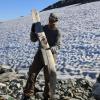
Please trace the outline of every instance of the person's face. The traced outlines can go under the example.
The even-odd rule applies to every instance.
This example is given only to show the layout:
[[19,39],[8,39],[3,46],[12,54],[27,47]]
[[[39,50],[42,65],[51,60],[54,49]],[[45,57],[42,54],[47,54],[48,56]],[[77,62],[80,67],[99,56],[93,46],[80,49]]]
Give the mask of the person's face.
[[49,21],[49,25],[52,27],[56,25],[56,22],[52,21]]

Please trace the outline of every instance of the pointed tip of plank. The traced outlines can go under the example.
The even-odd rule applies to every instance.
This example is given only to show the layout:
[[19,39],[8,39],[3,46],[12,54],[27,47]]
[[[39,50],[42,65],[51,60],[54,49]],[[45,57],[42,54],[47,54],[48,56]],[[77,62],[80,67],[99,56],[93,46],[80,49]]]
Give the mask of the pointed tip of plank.
[[40,20],[39,13],[36,9],[32,9],[32,18],[34,22],[39,22]]
[[36,9],[32,9],[32,12],[36,12],[37,10]]
[[39,13],[39,11],[37,9],[33,8],[32,11],[32,13]]

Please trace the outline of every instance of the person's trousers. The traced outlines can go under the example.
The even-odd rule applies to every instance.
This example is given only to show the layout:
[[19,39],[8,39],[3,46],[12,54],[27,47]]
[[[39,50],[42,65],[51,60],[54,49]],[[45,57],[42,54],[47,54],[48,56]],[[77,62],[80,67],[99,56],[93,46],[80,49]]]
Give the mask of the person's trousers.
[[[26,85],[24,89],[24,93],[27,97],[28,96],[34,95],[35,89],[35,84],[37,76],[41,69],[44,68],[44,75],[45,81],[44,96],[46,98],[48,98],[50,94],[50,79],[49,81],[50,77],[49,71],[47,66],[45,66],[42,54],[41,50],[38,50],[34,58],[34,60],[32,64],[29,69],[29,73],[27,74],[29,74],[28,79]],[[53,77],[57,77],[56,76],[56,73],[54,73],[54,76],[53,75],[52,79],[54,82],[55,83],[51,85],[54,85],[54,89],[53,89],[55,93],[55,89],[56,87],[55,86],[56,80],[53,80]],[[52,55],[54,56],[54,59],[56,59],[56,54]]]

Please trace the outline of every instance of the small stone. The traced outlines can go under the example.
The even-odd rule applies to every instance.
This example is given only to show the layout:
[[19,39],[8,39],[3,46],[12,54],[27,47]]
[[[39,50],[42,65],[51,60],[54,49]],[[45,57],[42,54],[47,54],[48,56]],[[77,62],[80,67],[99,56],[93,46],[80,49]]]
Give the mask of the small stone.
[[37,92],[36,94],[36,98],[41,100],[44,99],[43,94],[43,92]]

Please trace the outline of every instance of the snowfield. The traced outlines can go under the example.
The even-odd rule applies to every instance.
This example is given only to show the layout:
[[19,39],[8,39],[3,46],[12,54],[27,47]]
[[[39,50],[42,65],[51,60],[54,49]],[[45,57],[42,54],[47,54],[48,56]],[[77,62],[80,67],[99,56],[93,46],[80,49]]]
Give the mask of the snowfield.
[[[42,24],[44,25],[48,23],[48,17],[51,12],[53,12],[57,14],[59,18],[59,23],[58,21],[57,25],[59,28],[62,35],[62,42],[60,51],[58,55],[57,63],[58,63],[57,69],[58,73],[65,75],[64,77],[65,79],[65,76],[81,77],[85,77],[95,79],[98,73],[100,73],[100,1],[96,2],[95,2],[79,5],[73,5],[46,11],[40,13],[41,19]],[[19,68],[25,68],[29,67],[33,60],[34,56],[36,52],[38,43],[32,43],[30,40],[30,32],[32,21],[31,15],[29,15],[25,17],[21,17],[14,20],[11,20],[0,23],[0,64],[4,64]]]

